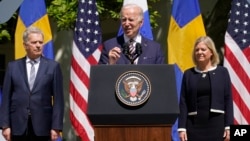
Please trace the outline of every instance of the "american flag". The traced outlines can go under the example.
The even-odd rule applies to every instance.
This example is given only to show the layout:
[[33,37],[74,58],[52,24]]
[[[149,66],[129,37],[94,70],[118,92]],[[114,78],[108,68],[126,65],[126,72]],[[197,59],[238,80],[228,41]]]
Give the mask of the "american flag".
[[225,36],[225,49],[224,62],[224,66],[228,68],[230,74],[232,85],[233,100],[234,110],[234,124],[250,124],[250,67],[250,63],[249,65],[250,59],[250,0],[232,0],[232,4],[231,8],[229,21],[227,30]]
[[75,129],[76,133],[80,136],[81,140],[88,141],[94,141],[94,130],[86,114],[87,110],[88,98],[89,83],[90,69],[91,65],[97,65],[101,54],[102,44],[101,45],[102,40],[101,29],[99,23],[99,19],[95,0],[79,0],[78,11],[74,33],[72,52],[71,66],[70,75],[70,119],[74,129]]

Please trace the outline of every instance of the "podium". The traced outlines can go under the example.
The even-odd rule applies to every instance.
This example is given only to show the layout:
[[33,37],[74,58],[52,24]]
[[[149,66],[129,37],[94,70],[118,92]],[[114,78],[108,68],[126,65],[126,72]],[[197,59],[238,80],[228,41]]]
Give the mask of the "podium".
[[[175,65],[169,65],[163,64],[159,65],[153,64],[155,65],[99,65],[91,67],[90,76],[90,83],[87,114],[94,128],[95,134],[95,141],[171,141],[171,125],[175,122],[179,112],[177,94],[175,71]],[[125,88],[124,81],[129,79],[125,77],[134,78],[142,76],[142,78],[138,78],[138,80],[145,79],[147,85],[141,89],[145,89],[143,94],[145,97],[146,89],[148,98],[138,105],[133,105],[132,101],[141,102],[137,99],[133,100],[127,102],[122,101],[119,94],[120,88],[123,93]],[[126,97],[122,93],[121,97]]]

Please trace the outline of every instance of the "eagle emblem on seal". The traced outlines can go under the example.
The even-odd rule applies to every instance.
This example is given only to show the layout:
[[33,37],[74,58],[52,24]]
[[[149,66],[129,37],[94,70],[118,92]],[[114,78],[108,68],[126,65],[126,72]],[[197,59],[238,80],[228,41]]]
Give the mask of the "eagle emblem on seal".
[[139,97],[139,101],[141,96],[140,93],[141,92],[144,81],[142,80],[137,77],[131,77],[128,79],[123,81],[124,87],[125,92],[126,90],[127,96],[125,97],[129,97],[131,101],[136,101]]
[[140,105],[146,101],[149,97],[151,91],[151,87],[150,83],[148,79],[144,74],[140,74],[139,72],[128,72],[119,77],[119,78],[116,85],[116,94],[120,100],[122,102],[126,104],[127,105],[133,106]]

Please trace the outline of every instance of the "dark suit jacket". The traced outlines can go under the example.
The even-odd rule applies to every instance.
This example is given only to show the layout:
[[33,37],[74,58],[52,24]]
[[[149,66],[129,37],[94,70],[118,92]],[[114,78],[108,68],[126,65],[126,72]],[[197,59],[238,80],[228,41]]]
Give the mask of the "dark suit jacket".
[[[233,124],[233,105],[231,87],[231,82],[230,77],[228,71],[225,67],[220,66],[216,66],[218,67],[214,70],[208,72],[208,76],[210,77],[211,91],[211,100],[210,111],[215,112],[217,111],[224,112],[225,116],[225,121],[220,121],[225,123],[225,127],[230,125]],[[180,100],[180,111],[179,122],[178,124],[179,128],[186,128],[187,116],[189,115],[190,117],[191,113],[193,113],[197,112],[197,97],[198,81],[201,77],[202,74],[195,71],[194,68],[192,68],[185,71],[183,76],[181,93]],[[196,114],[191,115],[195,117]]]
[[63,83],[61,70],[58,62],[41,57],[39,67],[34,84],[33,88],[30,92],[27,78],[26,61],[26,57],[9,63],[5,76],[3,87],[3,98],[2,104],[0,110],[1,115],[0,118],[0,127],[10,127],[12,135],[22,135],[27,127],[28,116],[30,111],[34,130],[35,134],[39,136],[50,136],[50,129],[55,129],[62,130],[63,126],[64,107],[63,88]]
[[[148,39],[142,36],[141,47],[142,45],[142,53],[139,57],[138,64],[163,64],[165,60],[165,58],[160,44],[154,41]],[[109,60],[108,55],[109,51],[116,46],[121,48],[122,51],[123,49],[123,45],[125,41],[124,40],[123,35],[116,37],[108,40],[104,42],[103,47],[104,45],[99,63],[100,64],[108,64]],[[122,53],[120,58],[119,59],[116,64],[130,64],[130,62],[128,58]]]

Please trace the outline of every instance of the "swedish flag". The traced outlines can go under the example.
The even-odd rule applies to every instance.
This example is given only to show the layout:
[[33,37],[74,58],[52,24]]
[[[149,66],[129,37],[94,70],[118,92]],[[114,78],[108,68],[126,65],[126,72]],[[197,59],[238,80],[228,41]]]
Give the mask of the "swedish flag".
[[200,8],[198,0],[174,0],[173,3],[172,8],[172,12],[171,16],[169,29],[168,34],[168,63],[172,64],[176,63],[181,69],[183,71],[190,67],[194,66],[193,65],[192,57],[191,56],[195,41],[198,37],[206,35],[203,23],[202,17],[200,12]]
[[[167,43],[168,43],[168,63],[171,64],[177,64],[181,70],[177,69],[176,70],[177,85],[178,99],[180,95],[180,89],[182,77],[182,72],[187,69],[193,66],[194,65],[192,59],[192,53],[194,46],[195,41],[198,37],[206,35],[204,26],[200,10],[200,6],[198,0],[174,0],[173,2],[170,23],[169,27]],[[178,126],[177,128],[178,118],[172,128],[172,140],[175,141],[179,141],[178,133],[177,130]]]
[[44,35],[44,48],[43,55],[51,59],[54,59],[54,53],[53,49],[52,36],[48,17],[44,0],[24,0],[20,7],[18,19],[16,28],[15,37],[15,59],[23,57],[26,53],[24,48],[23,46],[22,35],[25,29],[30,26],[35,26],[39,28],[43,31]]

